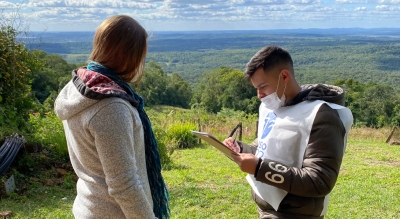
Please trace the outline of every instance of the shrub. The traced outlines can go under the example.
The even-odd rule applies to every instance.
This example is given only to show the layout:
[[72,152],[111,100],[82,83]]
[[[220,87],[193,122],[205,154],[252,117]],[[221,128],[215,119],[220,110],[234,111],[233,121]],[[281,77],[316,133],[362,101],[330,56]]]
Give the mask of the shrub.
[[175,144],[178,148],[191,148],[196,145],[197,141],[197,137],[196,137],[189,131],[194,130],[198,129],[197,128],[196,124],[188,122],[184,123],[179,122],[172,125],[171,125],[167,132],[168,134],[169,141],[170,141]]
[[32,127],[32,131],[34,136],[32,140],[40,142],[44,145],[49,146],[51,150],[59,155],[62,160],[68,160],[68,149],[64,131],[63,126],[61,121],[55,114],[51,112],[43,117],[37,114],[33,115],[30,115],[30,123]]
[[157,141],[159,153],[160,155],[162,169],[170,169],[168,168],[172,165],[172,161],[171,156],[174,151],[175,147],[174,149],[173,145],[168,142],[168,138],[167,134],[164,129],[161,128],[157,126],[153,126],[153,130]]

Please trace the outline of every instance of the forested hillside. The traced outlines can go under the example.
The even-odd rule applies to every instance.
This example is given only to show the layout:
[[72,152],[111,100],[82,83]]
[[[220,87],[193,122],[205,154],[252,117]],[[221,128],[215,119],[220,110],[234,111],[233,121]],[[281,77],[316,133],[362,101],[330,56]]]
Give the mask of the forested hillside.
[[[167,74],[176,72],[193,85],[198,84],[203,73],[223,66],[243,70],[247,62],[255,52],[264,46],[273,44],[281,46],[289,50],[293,57],[297,79],[302,83],[329,83],[339,79],[354,79],[364,82],[372,82],[383,83],[397,87],[400,83],[400,44],[399,29],[313,29],[309,30],[287,30],[253,31],[174,32],[158,32],[150,33],[147,61],[157,62]],[[92,32],[69,32],[67,33],[45,33],[28,43],[28,47],[43,50],[49,53],[60,54],[68,63],[82,63],[86,61],[91,48]]]

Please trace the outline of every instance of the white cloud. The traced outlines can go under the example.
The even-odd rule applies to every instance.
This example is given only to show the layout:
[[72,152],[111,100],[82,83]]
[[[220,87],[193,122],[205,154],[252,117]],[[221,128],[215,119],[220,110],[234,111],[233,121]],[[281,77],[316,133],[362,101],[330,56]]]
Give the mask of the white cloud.
[[376,8],[379,11],[399,11],[400,13],[400,8],[399,6],[383,5],[377,5]]
[[335,3],[342,4],[366,4],[370,2],[367,0],[335,0]]
[[367,9],[367,7],[357,7],[353,10],[358,11],[366,11]]
[[153,3],[143,2],[132,1],[116,0],[111,1],[107,0],[52,0],[48,1],[36,0],[32,0],[27,4],[29,8],[30,7],[78,7],[76,8],[83,7],[106,8],[129,8],[148,9],[152,9],[156,8],[157,4]]
[[[110,16],[118,13],[119,12],[113,9],[99,9],[101,10],[87,8],[89,9],[78,9],[66,8],[56,7],[58,8],[54,8],[51,10],[45,10],[33,13],[31,17],[38,19],[45,19],[53,21],[61,22],[80,21],[90,21],[103,20],[105,16]],[[77,24],[79,23],[74,23]]]
[[288,0],[287,3],[290,4],[316,4],[321,2],[318,0]]
[[284,4],[285,2],[286,1],[276,0],[254,0],[255,3],[271,4]]
[[381,4],[400,4],[400,0],[378,0],[378,3]]
[[4,1],[0,1],[0,10],[3,9],[9,9],[17,7],[17,5],[10,2]]
[[229,0],[228,3],[233,4],[243,4],[247,1],[245,0]]

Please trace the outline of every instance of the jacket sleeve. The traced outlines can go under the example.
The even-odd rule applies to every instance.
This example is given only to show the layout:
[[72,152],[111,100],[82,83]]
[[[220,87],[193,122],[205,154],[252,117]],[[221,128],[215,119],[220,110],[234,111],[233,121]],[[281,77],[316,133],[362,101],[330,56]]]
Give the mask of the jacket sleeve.
[[90,122],[90,129],[95,140],[96,149],[101,162],[101,167],[104,172],[105,178],[108,188],[109,195],[112,196],[119,205],[126,218],[155,218],[152,207],[152,201],[147,198],[142,185],[145,181],[138,175],[138,167],[133,148],[138,146],[133,144],[135,141],[133,133],[138,131],[141,126],[133,125],[138,122],[134,120],[132,114],[128,106],[124,103],[113,103],[102,108]]
[[248,145],[242,142],[237,141],[239,142],[238,143],[240,147],[240,153],[246,153],[255,154],[258,146],[258,139],[256,138],[253,142]]
[[314,120],[308,144],[304,156],[303,162],[301,168],[287,166],[279,162],[273,160],[267,159],[262,160],[256,172],[255,176],[257,180],[276,187],[298,196],[309,197],[323,197],[330,193],[336,182],[338,175],[344,152],[344,145],[345,129],[339,117],[338,112],[324,103],[320,108]]

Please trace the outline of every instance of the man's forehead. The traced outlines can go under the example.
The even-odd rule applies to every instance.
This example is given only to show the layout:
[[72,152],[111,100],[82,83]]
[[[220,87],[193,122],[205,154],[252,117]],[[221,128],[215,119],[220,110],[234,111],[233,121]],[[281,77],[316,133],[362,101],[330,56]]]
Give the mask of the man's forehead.
[[268,84],[270,80],[268,78],[262,70],[258,71],[258,69],[252,76],[250,79],[252,84],[255,88],[257,88],[264,85]]
[[273,77],[282,71],[282,68],[279,66],[272,68],[265,71],[263,68],[258,68],[255,72],[250,78],[250,80],[252,84],[255,88],[257,88],[261,86],[267,85],[275,81],[276,78],[277,80],[277,77]]
[[268,82],[262,81],[260,82],[256,83],[258,82],[254,83],[253,82],[253,86],[256,88],[262,87],[269,84]]

